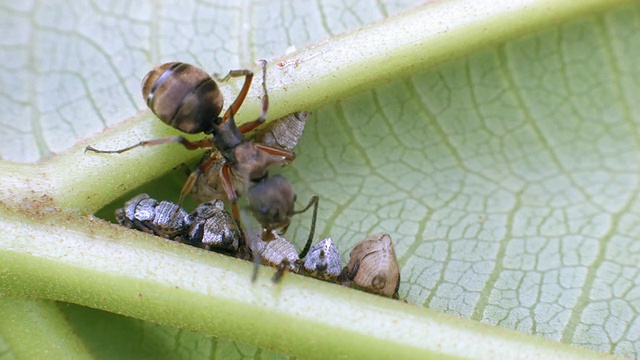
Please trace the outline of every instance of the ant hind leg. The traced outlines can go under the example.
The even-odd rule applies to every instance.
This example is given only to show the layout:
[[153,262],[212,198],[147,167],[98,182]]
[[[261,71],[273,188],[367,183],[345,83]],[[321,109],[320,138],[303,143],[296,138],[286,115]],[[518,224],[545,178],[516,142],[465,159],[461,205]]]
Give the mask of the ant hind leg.
[[207,138],[195,141],[190,141],[185,138],[181,136],[176,136],[172,137],[168,137],[148,140],[142,141],[136,144],[122,149],[116,150],[102,150],[96,149],[89,145],[85,147],[85,152],[90,151],[98,153],[122,153],[141,146],[152,146],[173,143],[179,143],[183,145],[186,149],[190,150],[194,150],[202,148],[209,148],[213,147],[212,140]]
[[[240,70],[232,70],[224,77],[219,81],[223,82],[233,77],[245,77],[245,81],[239,93],[233,103],[229,107],[222,118],[222,123],[226,122],[232,115],[238,112],[247,95],[254,75],[252,71],[245,69]],[[263,123],[265,120],[269,104],[268,94],[266,88],[266,60],[260,60],[263,71],[263,80],[262,84],[264,95],[262,101],[262,113],[260,119],[247,123],[240,127],[241,133],[247,132]],[[248,130],[243,130],[247,127],[251,128]],[[256,123],[257,121],[257,125],[248,125]]]
[[269,106],[269,100],[268,93],[266,85],[266,60],[260,60],[262,67],[263,72],[262,83],[263,94],[262,99],[262,103],[261,114],[259,118],[253,121],[245,123],[239,127],[240,133],[243,134],[247,133],[253,130],[261,125],[265,122]]

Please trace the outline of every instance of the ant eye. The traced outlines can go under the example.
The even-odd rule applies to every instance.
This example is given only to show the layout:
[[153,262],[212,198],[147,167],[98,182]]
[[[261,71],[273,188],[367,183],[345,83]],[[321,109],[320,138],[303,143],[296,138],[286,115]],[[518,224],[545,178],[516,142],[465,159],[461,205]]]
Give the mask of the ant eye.
[[[274,214],[270,214],[270,210],[273,210],[268,207],[261,207],[259,210],[258,214],[262,217],[270,218],[271,217],[275,217]],[[277,211],[276,212],[277,214]]]

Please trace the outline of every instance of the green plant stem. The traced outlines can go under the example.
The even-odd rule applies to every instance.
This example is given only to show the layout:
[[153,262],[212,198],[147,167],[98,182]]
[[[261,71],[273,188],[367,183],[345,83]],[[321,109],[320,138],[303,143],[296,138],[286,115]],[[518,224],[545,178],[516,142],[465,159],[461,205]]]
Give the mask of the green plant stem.
[[452,0],[448,1],[434,1],[402,14],[331,39],[280,61],[289,64],[283,67],[271,66],[268,75],[274,114],[281,116],[294,111],[311,110],[378,86],[386,82],[427,70],[449,61],[462,57],[486,47],[583,16],[600,12],[633,1],[627,0],[585,0],[581,1],[567,0],[511,0],[493,1]]
[[[165,324],[251,343],[308,358],[333,358],[347,354],[357,358],[389,357],[416,358],[444,355],[463,358],[603,358],[601,354],[467,320],[293,275],[286,277],[282,284],[272,285],[263,275],[256,284],[250,284],[250,264],[122,229],[86,216],[133,188],[198,155],[174,145],[135,150],[121,155],[83,154],[84,143],[53,159],[34,165],[0,162],[0,226],[3,230],[0,248],[0,291],[4,294],[66,301]],[[268,73],[272,119],[297,110],[311,110],[393,79],[433,67],[451,59],[461,57],[479,48],[524,34],[528,31],[629,2],[625,0],[580,0],[479,2],[468,0],[429,3],[422,8],[334,39],[272,63]],[[176,133],[150,116],[148,112],[107,131],[91,140],[94,147],[116,149],[147,139]],[[237,116],[241,123],[257,115],[257,101],[251,101]],[[469,6],[473,11],[458,11]],[[463,12],[470,17],[457,18]]]
[[122,228],[97,219],[70,215],[62,212],[43,213],[34,208],[27,214],[0,207],[0,228],[21,230],[12,232],[15,236],[0,243],[0,292],[6,295],[35,297],[74,303],[172,326],[250,343],[307,358],[336,358],[348,355],[354,358],[398,357],[405,358],[422,358],[437,356],[472,358],[480,354],[489,354],[498,359],[516,355],[521,358],[597,358],[603,356],[584,349],[576,349],[560,343],[442,314],[419,307],[295,275],[289,273],[280,284],[270,283],[273,268],[263,272],[255,284],[250,281],[252,267],[250,263],[193,248]]
[[[108,129],[89,141],[80,143],[62,155],[37,164],[25,164],[0,161],[0,201],[20,207],[31,207],[34,203],[45,204],[53,208],[61,208],[81,214],[92,214],[116,198],[136,187],[159,177],[196,156],[202,156],[203,151],[188,151],[178,144],[149,147],[141,147],[122,154],[99,154],[83,151],[88,144],[99,149],[119,149],[136,143],[142,140],[177,135],[177,132],[152,116],[151,111],[146,111],[116,127]],[[202,135],[186,136],[191,139],[201,138]]]
[[67,323],[54,303],[40,300],[15,299],[10,297],[0,296],[0,333],[11,346],[10,351],[17,357],[23,359],[89,359],[93,358]]

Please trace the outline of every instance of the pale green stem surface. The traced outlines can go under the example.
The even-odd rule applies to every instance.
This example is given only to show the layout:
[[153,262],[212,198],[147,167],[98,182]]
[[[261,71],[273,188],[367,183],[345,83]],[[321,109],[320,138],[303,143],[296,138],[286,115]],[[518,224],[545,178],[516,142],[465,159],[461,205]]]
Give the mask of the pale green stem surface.
[[66,326],[66,321],[54,303],[40,300],[23,300],[0,296],[0,332],[5,338],[4,340],[13,345],[11,352],[19,358],[26,359],[89,359],[93,358],[70,327]]
[[584,349],[572,348],[564,344],[447,315],[405,303],[290,274],[277,286],[270,281],[273,270],[264,271],[254,285],[250,281],[252,267],[250,263],[189,247],[125,229],[93,218],[71,216],[62,212],[47,211],[46,215],[34,207],[29,213],[16,213],[3,206],[0,210],[1,228],[10,230],[15,236],[2,242],[0,261],[4,265],[0,275],[0,294],[36,297],[74,303],[181,328],[245,342],[307,358],[335,358],[349,354],[355,358],[397,357],[423,359],[430,356],[509,358],[597,358],[603,356]]

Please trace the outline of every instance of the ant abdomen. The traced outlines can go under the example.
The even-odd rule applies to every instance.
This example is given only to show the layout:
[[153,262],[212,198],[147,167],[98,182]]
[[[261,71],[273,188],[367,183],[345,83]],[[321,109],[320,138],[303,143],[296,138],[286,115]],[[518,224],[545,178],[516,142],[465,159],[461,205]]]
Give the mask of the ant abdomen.
[[193,134],[202,132],[211,133],[213,121],[221,112],[223,105],[223,97],[215,81],[202,69],[185,63],[177,62],[170,62],[152,69],[145,77],[142,82],[142,94],[149,108],[165,123],[183,132]]

